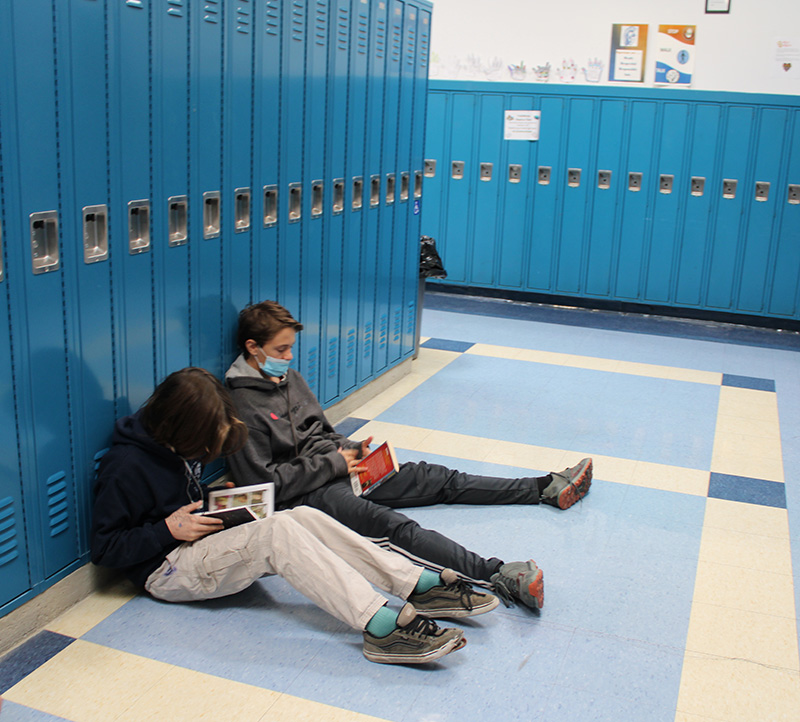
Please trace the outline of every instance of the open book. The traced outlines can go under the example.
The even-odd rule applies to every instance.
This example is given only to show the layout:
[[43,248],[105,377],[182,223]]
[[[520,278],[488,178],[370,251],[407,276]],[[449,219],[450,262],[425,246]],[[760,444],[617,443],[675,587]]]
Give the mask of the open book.
[[366,495],[383,483],[399,470],[399,465],[393,448],[390,442],[385,441],[368,455],[359,461],[359,465],[367,467],[365,471],[351,474],[351,483],[353,491],[356,496]]
[[266,518],[274,514],[274,483],[267,483],[258,485],[230,488],[212,491],[208,494],[208,508],[204,515],[222,519],[225,529],[247,522]]

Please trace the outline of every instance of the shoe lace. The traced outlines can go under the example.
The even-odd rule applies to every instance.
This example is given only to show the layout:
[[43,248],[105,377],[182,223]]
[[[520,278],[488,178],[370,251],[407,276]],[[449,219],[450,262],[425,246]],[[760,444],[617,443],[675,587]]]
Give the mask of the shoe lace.
[[494,583],[494,590],[496,594],[507,608],[513,607],[515,605],[514,596],[511,590],[509,589],[507,581],[501,577]]
[[472,598],[475,593],[471,586],[459,578],[458,580],[447,586],[446,588],[459,595],[462,606],[469,611],[473,610],[473,606]]
[[400,629],[405,632],[421,636],[432,636],[440,629],[434,620],[418,615],[408,624]]

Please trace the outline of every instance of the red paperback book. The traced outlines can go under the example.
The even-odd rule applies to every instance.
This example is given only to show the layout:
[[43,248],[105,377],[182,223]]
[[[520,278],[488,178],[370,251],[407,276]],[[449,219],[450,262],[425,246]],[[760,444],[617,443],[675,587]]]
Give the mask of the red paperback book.
[[383,483],[399,470],[399,465],[393,448],[390,442],[386,441],[379,446],[367,456],[359,461],[359,465],[367,467],[365,471],[351,474],[351,483],[354,494],[358,496],[367,495],[378,486]]

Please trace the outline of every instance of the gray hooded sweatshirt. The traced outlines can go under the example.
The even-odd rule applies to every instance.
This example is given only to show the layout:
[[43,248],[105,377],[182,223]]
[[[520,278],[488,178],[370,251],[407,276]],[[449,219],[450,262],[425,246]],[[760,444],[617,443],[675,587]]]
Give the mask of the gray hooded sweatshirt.
[[298,498],[336,479],[343,479],[348,476],[346,459],[338,452],[338,448],[360,448],[360,443],[351,441],[335,431],[326,418],[320,404],[301,375],[291,368],[278,384],[265,377],[240,355],[227,371],[225,378],[240,419],[248,426],[249,436],[244,448],[228,459],[236,483],[240,486],[270,482],[276,483],[276,504],[282,507],[289,506]]

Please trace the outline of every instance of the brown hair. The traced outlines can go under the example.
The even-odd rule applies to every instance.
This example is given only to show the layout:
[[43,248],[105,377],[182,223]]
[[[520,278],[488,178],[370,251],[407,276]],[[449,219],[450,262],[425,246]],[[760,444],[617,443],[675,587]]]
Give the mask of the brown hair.
[[198,459],[205,464],[221,456],[229,455],[241,449],[247,438],[247,426],[236,415],[233,403],[227,391],[216,377],[203,368],[189,367],[172,373],[163,380],[143,406],[141,414],[142,424],[156,442],[169,447],[185,459]]
[[251,339],[255,341],[257,345],[262,346],[272,339],[284,328],[291,328],[298,332],[303,329],[303,325],[293,318],[289,311],[275,301],[268,300],[244,308],[239,315],[237,337],[238,346],[246,356],[250,356],[245,345],[247,340]]

